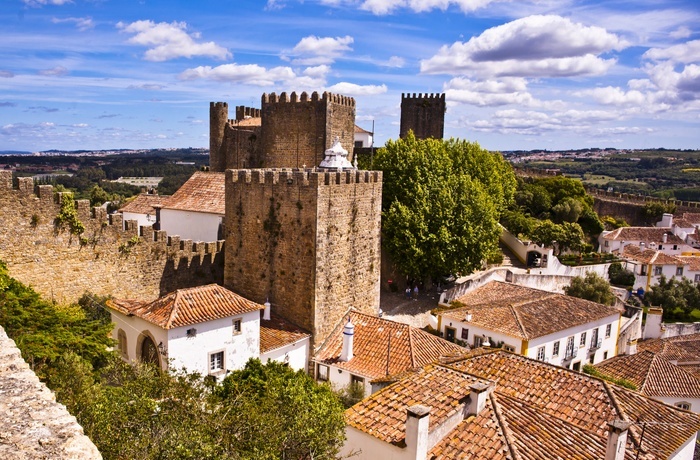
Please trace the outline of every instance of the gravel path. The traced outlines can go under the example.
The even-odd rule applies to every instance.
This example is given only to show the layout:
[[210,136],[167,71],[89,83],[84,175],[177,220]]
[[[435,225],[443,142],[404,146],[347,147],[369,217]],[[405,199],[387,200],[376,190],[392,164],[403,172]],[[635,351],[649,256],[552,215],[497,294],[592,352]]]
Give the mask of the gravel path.
[[429,311],[438,306],[439,294],[435,292],[421,293],[416,298],[406,299],[404,292],[391,292],[381,291],[380,305],[383,312],[383,317],[392,320],[410,325],[415,327],[422,328],[429,324]]

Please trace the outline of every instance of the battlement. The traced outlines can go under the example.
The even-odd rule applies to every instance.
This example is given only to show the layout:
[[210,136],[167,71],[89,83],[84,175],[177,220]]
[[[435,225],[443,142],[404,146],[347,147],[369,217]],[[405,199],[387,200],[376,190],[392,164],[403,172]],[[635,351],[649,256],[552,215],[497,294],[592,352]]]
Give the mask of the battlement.
[[210,109],[228,109],[228,103],[226,102],[210,102]]
[[236,106],[235,111],[236,121],[240,121],[246,118],[261,118],[261,111],[260,109],[242,106]]
[[235,183],[277,185],[298,186],[313,186],[311,187],[334,185],[362,183],[376,183],[382,181],[382,171],[345,170],[341,171],[328,171],[316,169],[268,168],[270,169],[256,169],[228,170],[226,181]]
[[267,94],[263,94],[261,98],[261,104],[265,105],[268,104],[294,103],[301,102],[317,102],[321,101],[325,103],[331,103],[351,107],[355,107],[355,102],[354,98],[328,92],[325,92],[320,96],[318,92],[313,92],[310,97],[307,92],[302,92],[299,96],[295,91],[288,95],[285,91],[277,95],[275,92]]
[[445,93],[417,93],[419,94],[414,93],[410,94],[411,93],[402,93],[402,101],[406,99],[411,100],[411,99],[428,100],[445,101]]

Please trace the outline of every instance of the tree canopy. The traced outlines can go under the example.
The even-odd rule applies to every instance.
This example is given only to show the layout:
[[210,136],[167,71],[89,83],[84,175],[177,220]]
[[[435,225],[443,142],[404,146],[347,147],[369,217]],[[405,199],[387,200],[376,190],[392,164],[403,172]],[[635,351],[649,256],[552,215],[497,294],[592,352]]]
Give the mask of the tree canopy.
[[382,233],[384,245],[402,272],[411,277],[432,278],[455,273],[468,273],[480,267],[483,260],[496,251],[500,228],[498,224],[500,216],[512,200],[516,185],[515,177],[511,167],[500,154],[488,152],[475,143],[458,140],[416,139],[411,132],[406,138],[389,142],[375,154],[373,168],[383,171]]
[[679,281],[673,278],[668,279],[664,276],[661,276],[657,285],[652,286],[649,291],[644,294],[644,301],[649,305],[662,307],[664,311],[663,315],[664,321],[700,321],[700,289],[697,284],[686,278]]
[[578,276],[573,278],[569,286],[565,287],[564,290],[567,295],[584,299],[607,305],[613,305],[615,301],[615,297],[608,282],[603,278],[594,272],[588,272],[584,278]]

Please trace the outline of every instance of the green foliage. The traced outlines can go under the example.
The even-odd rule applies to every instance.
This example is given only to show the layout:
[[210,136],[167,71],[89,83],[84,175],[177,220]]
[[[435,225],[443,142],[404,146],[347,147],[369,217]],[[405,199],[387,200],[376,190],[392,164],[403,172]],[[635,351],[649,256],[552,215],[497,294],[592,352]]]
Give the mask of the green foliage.
[[594,272],[588,272],[584,278],[580,277],[574,277],[569,285],[563,289],[567,295],[584,299],[607,305],[613,305],[615,301],[615,297],[612,292],[610,285],[606,280],[598,275]]
[[132,248],[141,242],[140,238],[138,236],[134,236],[125,242],[120,244],[118,247],[118,251],[122,254],[127,255],[131,253]]
[[475,143],[451,139],[447,141],[434,139],[418,140],[411,134],[406,138],[390,142],[376,152],[373,168],[383,171],[382,231],[384,245],[402,272],[413,278],[429,277],[433,278],[452,273],[468,273],[480,267],[484,259],[495,250],[500,230],[498,223],[500,215],[511,202],[516,182],[510,165],[498,154],[485,151]]
[[222,428],[225,435],[226,443],[236,450],[242,458],[269,459],[287,458],[292,459],[328,459],[335,458],[345,439],[344,428],[343,407],[339,399],[327,385],[318,385],[303,371],[294,372],[286,365],[272,361],[264,365],[258,359],[248,361],[244,369],[229,374],[215,391],[228,415]]
[[40,377],[46,377],[51,371],[51,366],[66,350],[71,350],[93,366],[98,367],[105,363],[109,354],[106,348],[112,345],[110,334],[112,327],[109,321],[89,318],[79,305],[59,306],[43,300],[33,289],[22,284],[7,275],[6,266],[0,262],[0,323],[10,337],[14,339],[20,349],[25,360],[29,362]]
[[541,246],[552,247],[556,241],[557,254],[561,254],[561,252],[567,250],[580,251],[584,243],[584,233],[580,226],[576,223],[565,222],[561,224],[556,224],[550,220],[545,220],[537,222],[530,234],[532,241]]
[[72,235],[81,235],[85,230],[84,224],[78,219],[77,211],[75,205],[72,194],[68,193],[64,193],[61,197],[61,207],[59,212],[54,221],[54,224],[57,229],[63,229],[67,224]]
[[625,227],[629,227],[629,225],[624,219],[620,218],[618,219],[611,216],[604,216],[602,220],[604,224],[606,229],[610,230],[614,230],[618,228]]
[[605,375],[600,373],[593,365],[589,364],[585,364],[582,369],[583,372],[593,376],[613,383],[626,388],[633,390],[637,389],[636,385],[632,382],[626,379],[622,378],[617,378]]
[[671,203],[664,203],[653,201],[645,204],[642,209],[642,214],[643,218],[648,224],[653,225],[660,221],[662,218],[664,213],[668,213],[673,214],[676,208],[675,204]]
[[673,278],[668,280],[663,276],[661,276],[657,285],[651,287],[649,291],[644,295],[645,302],[649,305],[662,307],[664,311],[663,315],[664,321],[670,322],[675,321],[687,322],[688,321],[697,321],[697,311],[700,311],[700,289],[697,284],[685,278],[679,281]]
[[609,278],[611,284],[620,286],[631,287],[633,286],[636,278],[633,272],[629,270],[623,269],[623,268],[620,262],[615,262],[610,265],[608,270],[608,274]]
[[363,399],[364,395],[365,389],[363,384],[358,382],[353,382],[336,392],[341,402],[345,408],[349,408]]

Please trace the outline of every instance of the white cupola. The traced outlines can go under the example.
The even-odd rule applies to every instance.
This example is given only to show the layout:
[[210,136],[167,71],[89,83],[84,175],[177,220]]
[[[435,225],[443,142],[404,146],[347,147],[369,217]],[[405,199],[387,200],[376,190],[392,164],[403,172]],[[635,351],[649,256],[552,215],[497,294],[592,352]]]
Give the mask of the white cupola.
[[339,360],[345,362],[350,361],[353,357],[354,326],[349,318],[344,328],[343,333],[343,343],[341,353]]
[[271,309],[271,305],[269,301],[269,299],[268,298],[264,304],[263,304],[265,308],[264,307],[263,314],[263,320],[268,321],[272,318],[270,317]]
[[342,147],[338,137],[336,137],[332,146],[324,152],[325,156],[324,160],[320,163],[319,167],[333,169],[353,169],[353,166],[347,158],[348,156],[348,151]]

